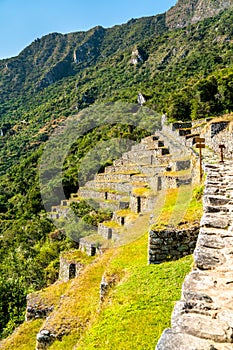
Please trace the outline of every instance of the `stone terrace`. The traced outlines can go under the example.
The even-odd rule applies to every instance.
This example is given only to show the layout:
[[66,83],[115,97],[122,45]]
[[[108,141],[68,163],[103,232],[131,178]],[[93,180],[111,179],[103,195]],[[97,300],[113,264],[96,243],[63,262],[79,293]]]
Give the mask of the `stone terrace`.
[[[110,209],[113,213],[112,221],[99,224],[96,236],[80,239],[80,249],[90,254],[95,254],[97,247],[104,246],[104,240],[118,240],[124,228],[132,224],[132,220],[136,218],[135,214],[140,215],[153,209],[158,191],[165,190],[169,188],[176,188],[192,182],[192,176],[191,172],[192,166],[191,157],[187,148],[172,135],[165,131],[159,132],[143,139],[140,143],[133,146],[130,151],[123,153],[121,158],[114,161],[112,166],[106,167],[104,173],[96,174],[93,180],[89,181],[76,193],[72,194],[70,200],[62,201],[60,205],[52,207],[51,218],[55,220],[60,218],[61,216],[66,217],[69,211],[69,206],[71,202],[78,201],[82,199],[94,199],[99,207]],[[109,247],[109,241],[105,244]]]

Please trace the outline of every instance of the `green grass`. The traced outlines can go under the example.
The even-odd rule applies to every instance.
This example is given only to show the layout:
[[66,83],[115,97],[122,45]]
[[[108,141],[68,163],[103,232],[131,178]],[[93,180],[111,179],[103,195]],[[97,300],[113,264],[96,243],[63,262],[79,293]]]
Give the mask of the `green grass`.
[[[89,350],[94,349],[111,350],[130,350],[134,349],[143,350],[155,349],[155,345],[163,330],[170,326],[170,318],[175,302],[180,298],[182,282],[185,276],[190,270],[192,262],[192,257],[186,257],[174,262],[169,262],[158,265],[147,265],[147,245],[148,235],[144,234],[141,238],[131,243],[118,248],[109,250],[103,255],[99,257],[87,267],[79,277],[65,284],[62,288],[62,284],[52,286],[42,291],[41,297],[49,299],[57,305],[48,319],[43,322],[39,320],[23,324],[17,332],[7,339],[1,349],[6,350],[31,350],[35,348],[36,335],[41,327],[52,331],[56,334],[63,334],[62,339],[54,342],[48,349],[53,350],[71,350],[76,349]],[[114,278],[115,282],[111,287],[104,301],[100,304],[99,287],[103,274]],[[63,295],[60,300],[58,294]],[[59,290],[56,294],[54,288]]]
[[[95,349],[106,350],[153,350],[163,330],[170,326],[171,314],[176,301],[180,299],[182,283],[186,274],[190,271],[193,257],[189,256],[176,261],[168,262],[157,265],[148,265],[147,261],[148,237],[149,224],[147,215],[143,215],[136,220],[135,225],[131,230],[135,234],[135,238],[132,237],[131,243],[125,244],[130,241],[127,234],[122,241],[123,245],[117,248],[108,250],[86,267],[79,277],[65,284],[54,285],[41,291],[41,298],[47,301],[55,306],[54,310],[42,326],[58,336],[62,336],[61,340],[56,340],[48,349],[53,350],[72,350],[76,349],[89,350]],[[159,218],[168,222],[172,216],[177,215],[184,210],[183,201],[190,201],[185,215],[189,215],[189,219],[193,219],[201,202],[201,189],[196,189],[194,195],[184,187],[183,189],[166,191],[166,199]],[[30,324],[24,323],[25,331],[21,337],[17,334],[12,336],[11,343],[17,342],[25,344],[31,344],[40,328],[39,324],[30,328]],[[109,289],[104,301],[100,303],[99,287],[103,275],[113,278],[115,282]],[[3,347],[3,350],[20,349],[34,349],[34,345],[30,347]],[[67,257],[80,259],[80,252],[71,252]]]
[[21,326],[17,328],[13,335],[9,337],[4,341],[0,344],[0,349],[9,350],[31,350],[35,349],[36,345],[36,336],[40,329],[43,322],[44,321],[39,319],[27,322],[24,322]]
[[141,238],[137,243],[138,251],[127,246],[121,248],[121,253],[112,261],[112,265],[117,269],[124,267],[125,274],[121,282],[110,293],[104,304],[100,313],[92,325],[77,344],[77,349],[82,349],[89,350],[93,349],[112,350],[118,349],[125,350],[137,349],[139,350],[154,349],[156,343],[162,332],[165,328],[170,326],[170,320],[171,314],[175,301],[179,299],[181,286],[184,276],[189,272],[192,259],[190,256],[175,262],[151,266],[146,266],[146,256],[139,250],[145,246]]
[[[159,265],[147,265],[147,235],[128,245],[123,246],[109,253],[108,259],[106,255],[103,262],[101,258],[91,270],[92,276],[86,276],[89,284],[84,283],[82,287],[83,279],[78,283],[80,287],[86,289],[86,297],[80,295],[77,289],[73,295],[74,299],[65,309],[69,308],[69,317],[74,310],[78,316],[72,326],[71,333],[63,337],[61,341],[56,341],[48,348],[51,350],[76,349],[89,350],[93,349],[112,350],[118,349],[127,350],[137,349],[145,350],[154,349],[155,345],[163,330],[170,325],[170,317],[175,303],[180,297],[182,283],[185,276],[190,270],[192,262],[192,257],[186,257],[175,262],[164,263]],[[97,295],[101,275],[103,271],[109,276],[115,276],[117,284],[111,288],[104,302],[100,305]],[[85,325],[80,323],[80,319],[89,314],[88,321]],[[55,322],[60,322],[62,315],[59,309]],[[89,304],[93,304],[91,309]],[[80,296],[82,300],[80,305]]]
[[137,187],[139,188],[134,188],[132,192],[134,194],[132,195],[143,197],[148,197],[150,195],[151,191],[151,189],[143,187]]
[[190,185],[186,185],[176,189],[171,189],[167,190],[164,194],[164,202],[162,203],[161,210],[156,222],[152,227],[153,230],[163,229],[169,225],[175,226],[180,225],[184,223],[192,224],[194,222],[200,221],[203,211],[201,198],[202,194],[198,195],[201,190],[198,185],[193,189]]
[[116,229],[121,229],[121,226],[117,223],[114,221],[106,221],[102,223],[103,225],[110,228],[114,229],[118,230]]
[[62,257],[68,261],[72,261],[84,263],[82,264],[86,265],[92,262],[94,258],[90,256],[88,256],[84,253],[79,250],[71,250],[69,251],[63,252],[61,253],[61,257]]

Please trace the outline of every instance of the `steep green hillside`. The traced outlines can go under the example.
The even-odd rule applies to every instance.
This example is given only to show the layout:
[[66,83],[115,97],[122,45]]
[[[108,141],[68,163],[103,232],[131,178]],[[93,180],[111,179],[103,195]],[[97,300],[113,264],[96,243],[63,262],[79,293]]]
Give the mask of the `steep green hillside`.
[[[165,110],[170,118],[186,120],[215,115],[233,110],[233,58],[232,54],[233,42],[233,10],[229,9],[213,17],[181,29],[169,30],[166,23],[167,14],[130,21],[126,24],[108,29],[97,27],[87,32],[63,35],[55,33],[36,40],[16,57],[0,61],[0,221],[1,260],[0,271],[0,336],[5,337],[24,319],[25,297],[28,292],[42,288],[54,282],[58,276],[59,255],[61,251],[76,247],[75,243],[57,230],[47,218],[42,205],[39,186],[38,164],[45,144],[54,130],[60,128],[69,115],[73,115],[89,106],[103,102],[123,101],[136,103],[139,91],[146,97],[146,106],[159,113]],[[67,157],[64,166],[63,184],[67,196],[79,187],[78,170],[83,158],[98,141],[116,137],[129,138],[128,125],[115,124],[95,128],[77,140]],[[138,141],[147,134],[147,130],[135,129],[131,136]],[[97,333],[93,330],[88,337],[96,339]],[[137,58],[137,65],[131,60]],[[100,167],[106,166],[104,161]],[[139,56],[135,54],[137,48]]]
[[[159,112],[165,109],[171,117],[178,119],[195,118],[232,111],[232,28],[233,12],[229,10],[222,14],[187,28],[158,34],[154,29],[155,19],[158,25],[164,21],[161,16],[132,21],[122,27],[118,26],[106,31],[98,27],[87,33],[80,33],[64,36],[57,34],[47,36],[34,43],[22,52],[19,56],[8,61],[0,61],[0,79],[2,86],[0,97],[0,126],[5,136],[0,139],[2,145],[0,153],[0,173],[19,160],[21,156],[31,152],[47,139],[54,127],[66,117],[94,103],[120,100],[130,102],[137,102],[138,91],[145,95],[147,106]],[[74,63],[74,37],[83,37],[91,39],[85,46],[92,53],[86,52],[81,63]],[[142,59],[135,65],[131,63],[132,53],[138,47]],[[38,67],[32,62],[38,59],[40,63]],[[63,56],[67,51],[67,60]],[[122,44],[118,43],[122,36]],[[95,53],[98,46],[99,53]],[[64,44],[64,49],[59,48]],[[92,59],[93,54],[97,57]],[[59,68],[54,68],[57,64]]]
[[[56,306],[48,321],[42,324],[38,320],[24,324],[10,337],[0,345],[2,350],[14,350],[18,348],[26,350],[30,350],[35,347],[36,334],[42,328],[48,329],[61,338],[47,348],[52,350],[65,349],[83,349],[87,350],[96,349],[115,349],[128,350],[135,349],[140,350],[153,349],[164,328],[169,326],[170,315],[175,303],[179,298],[181,285],[185,275],[189,272],[192,261],[192,257],[187,257],[175,262],[166,263],[155,266],[147,266],[147,234],[144,237],[132,244],[119,248],[115,252],[110,251],[98,259],[84,271],[82,275],[71,283],[67,284],[54,285],[41,292],[41,297],[46,305],[46,298],[50,299],[50,303]],[[99,287],[103,273],[114,281],[104,300],[100,305]],[[55,300],[59,294],[59,288],[62,299]]]

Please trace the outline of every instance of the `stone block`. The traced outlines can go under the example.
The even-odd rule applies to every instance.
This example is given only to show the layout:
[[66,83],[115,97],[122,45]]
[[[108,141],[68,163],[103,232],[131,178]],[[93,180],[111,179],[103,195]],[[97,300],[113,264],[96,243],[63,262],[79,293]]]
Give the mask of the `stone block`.
[[220,228],[224,229],[228,227],[229,223],[229,218],[225,215],[208,214],[204,214],[201,220],[200,225],[200,226],[204,226],[216,228]]
[[226,342],[232,342],[233,332],[232,328],[225,322],[211,318],[207,316],[199,314],[183,314],[178,318],[177,322],[173,327],[176,332],[189,334],[195,336],[199,338],[206,339],[221,343]]
[[225,263],[226,260],[224,256],[219,250],[209,248],[199,247],[199,246],[195,249],[194,254],[195,262],[198,268],[202,270],[214,269],[216,267],[224,263]]
[[185,333],[177,332],[172,329],[166,329],[163,333],[156,347],[156,350],[218,350],[212,346],[213,342],[207,340],[201,339],[191,335]]

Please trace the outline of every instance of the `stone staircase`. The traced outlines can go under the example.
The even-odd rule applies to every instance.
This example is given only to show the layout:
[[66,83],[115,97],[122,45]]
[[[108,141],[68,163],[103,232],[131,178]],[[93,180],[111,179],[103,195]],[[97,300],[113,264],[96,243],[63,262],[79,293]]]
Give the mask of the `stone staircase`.
[[[110,209],[113,213],[111,222],[103,222],[99,224],[96,235],[81,238],[79,242],[80,249],[92,255],[118,241],[121,242],[120,238],[126,228],[141,215],[153,211],[157,196],[158,191],[179,187],[192,182],[192,175],[191,171],[192,165],[190,151],[180,142],[181,136],[177,140],[177,135],[167,132],[167,130],[162,130],[153,135],[142,139],[140,143],[133,145],[130,151],[123,153],[121,158],[114,161],[112,166],[107,166],[103,173],[96,174],[93,180],[89,181],[75,193],[71,194],[69,200],[62,201],[60,205],[52,207],[50,217],[54,220],[67,216],[70,210],[70,204],[76,201],[93,199],[97,203],[99,207]],[[183,138],[187,135],[184,133]]]
[[233,161],[228,161],[222,164],[216,164],[206,165],[207,178],[205,183],[204,202],[204,213],[200,225],[201,226],[197,243],[194,253],[195,263],[193,270],[185,279],[182,289],[182,295],[181,300],[175,306],[172,317],[172,328],[164,331],[156,347],[157,350],[172,350],[176,349],[183,350],[228,350],[233,349],[233,308],[232,304],[233,294],[233,206]]

